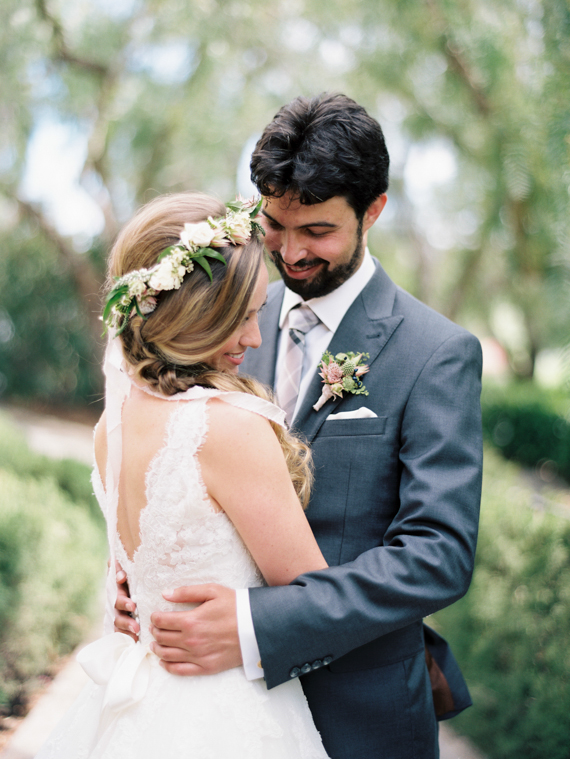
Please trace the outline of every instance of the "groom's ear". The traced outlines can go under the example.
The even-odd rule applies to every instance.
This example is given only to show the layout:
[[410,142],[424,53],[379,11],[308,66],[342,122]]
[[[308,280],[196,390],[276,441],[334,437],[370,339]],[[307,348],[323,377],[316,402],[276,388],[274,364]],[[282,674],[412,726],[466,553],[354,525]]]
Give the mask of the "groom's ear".
[[385,206],[387,201],[387,194],[383,193],[376,198],[370,205],[366,211],[363,218],[363,232],[366,232],[377,220]]

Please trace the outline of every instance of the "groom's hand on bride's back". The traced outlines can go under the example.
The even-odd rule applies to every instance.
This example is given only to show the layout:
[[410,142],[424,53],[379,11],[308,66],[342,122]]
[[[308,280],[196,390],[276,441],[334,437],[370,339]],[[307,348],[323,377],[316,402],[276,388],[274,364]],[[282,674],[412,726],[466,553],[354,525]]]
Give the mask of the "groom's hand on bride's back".
[[114,625],[115,631],[129,635],[133,640],[137,641],[140,628],[139,624],[130,614],[136,610],[136,606],[130,597],[126,574],[117,561],[116,566],[117,598],[115,604],[115,610]]
[[168,672],[178,675],[202,675],[215,674],[241,665],[242,661],[237,624],[235,591],[217,584],[196,585],[163,592],[164,599],[176,603],[195,603],[200,605],[190,610],[152,613],[150,630],[156,641],[150,647],[161,660],[161,664]]

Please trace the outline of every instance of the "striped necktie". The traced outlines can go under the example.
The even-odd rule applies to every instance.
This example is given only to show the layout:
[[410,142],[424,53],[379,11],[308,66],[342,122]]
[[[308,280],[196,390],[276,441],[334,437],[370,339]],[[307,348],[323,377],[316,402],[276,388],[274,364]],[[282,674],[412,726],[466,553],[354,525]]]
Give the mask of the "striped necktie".
[[320,320],[308,306],[303,304],[292,309],[289,313],[289,326],[286,353],[277,384],[276,390],[278,403],[285,412],[287,421],[291,423],[297,400],[301,378],[304,354],[306,334],[316,326]]

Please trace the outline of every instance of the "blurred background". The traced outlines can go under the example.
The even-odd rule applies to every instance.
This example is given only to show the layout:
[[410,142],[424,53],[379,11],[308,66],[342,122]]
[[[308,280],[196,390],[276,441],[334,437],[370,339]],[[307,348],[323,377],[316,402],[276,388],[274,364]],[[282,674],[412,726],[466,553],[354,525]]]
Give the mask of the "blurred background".
[[[491,757],[570,758],[570,476],[569,379],[570,153],[570,2],[561,0],[275,0],[1,0],[0,19],[0,403],[7,409],[24,408],[89,422],[100,414],[102,398],[100,296],[106,254],[119,228],[142,203],[164,192],[201,189],[227,201],[238,191],[250,196],[248,157],[260,133],[282,104],[297,96],[339,90],[361,103],[383,125],[392,162],[389,202],[369,238],[370,247],[394,280],[420,299],[476,334],[483,343],[485,364],[483,403],[487,464],[478,567],[469,596],[431,621],[451,640],[469,681],[477,705],[452,723]],[[60,534],[92,529],[95,565],[104,566],[104,541],[85,472],[73,462],[52,463],[29,452],[6,420],[0,477],[6,477],[0,508],[0,713],[7,717],[25,709],[31,687],[85,631],[92,586],[101,570],[88,566],[83,591],[55,578],[72,611],[62,602],[47,604],[41,653],[21,667],[25,586],[37,569],[43,533],[37,513],[20,518],[33,500],[29,488],[49,487],[61,510],[75,515]]]

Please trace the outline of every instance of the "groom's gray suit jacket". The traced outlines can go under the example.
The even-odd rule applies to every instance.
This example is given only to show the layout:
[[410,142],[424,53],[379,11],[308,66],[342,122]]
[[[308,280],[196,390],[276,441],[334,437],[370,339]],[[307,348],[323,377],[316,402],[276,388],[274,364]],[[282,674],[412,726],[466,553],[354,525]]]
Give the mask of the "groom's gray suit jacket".
[[[481,351],[477,339],[398,288],[378,264],[374,276],[346,313],[328,348],[333,353],[351,351],[369,353],[370,372],[362,378],[370,395],[328,400],[318,413],[311,408],[322,392],[322,379],[315,374],[294,425],[312,445],[315,468],[315,484],[307,516],[330,569],[301,576],[287,587],[250,589],[252,614],[266,679],[270,688],[301,674],[308,699],[328,752],[335,759],[437,757],[437,732],[424,652],[423,618],[460,598],[467,590],[472,574],[479,513],[482,455],[480,404]],[[248,352],[242,371],[273,387],[283,283],[272,284],[261,322],[262,348]],[[355,410],[363,406],[370,408],[378,417],[331,421],[334,413]]]

